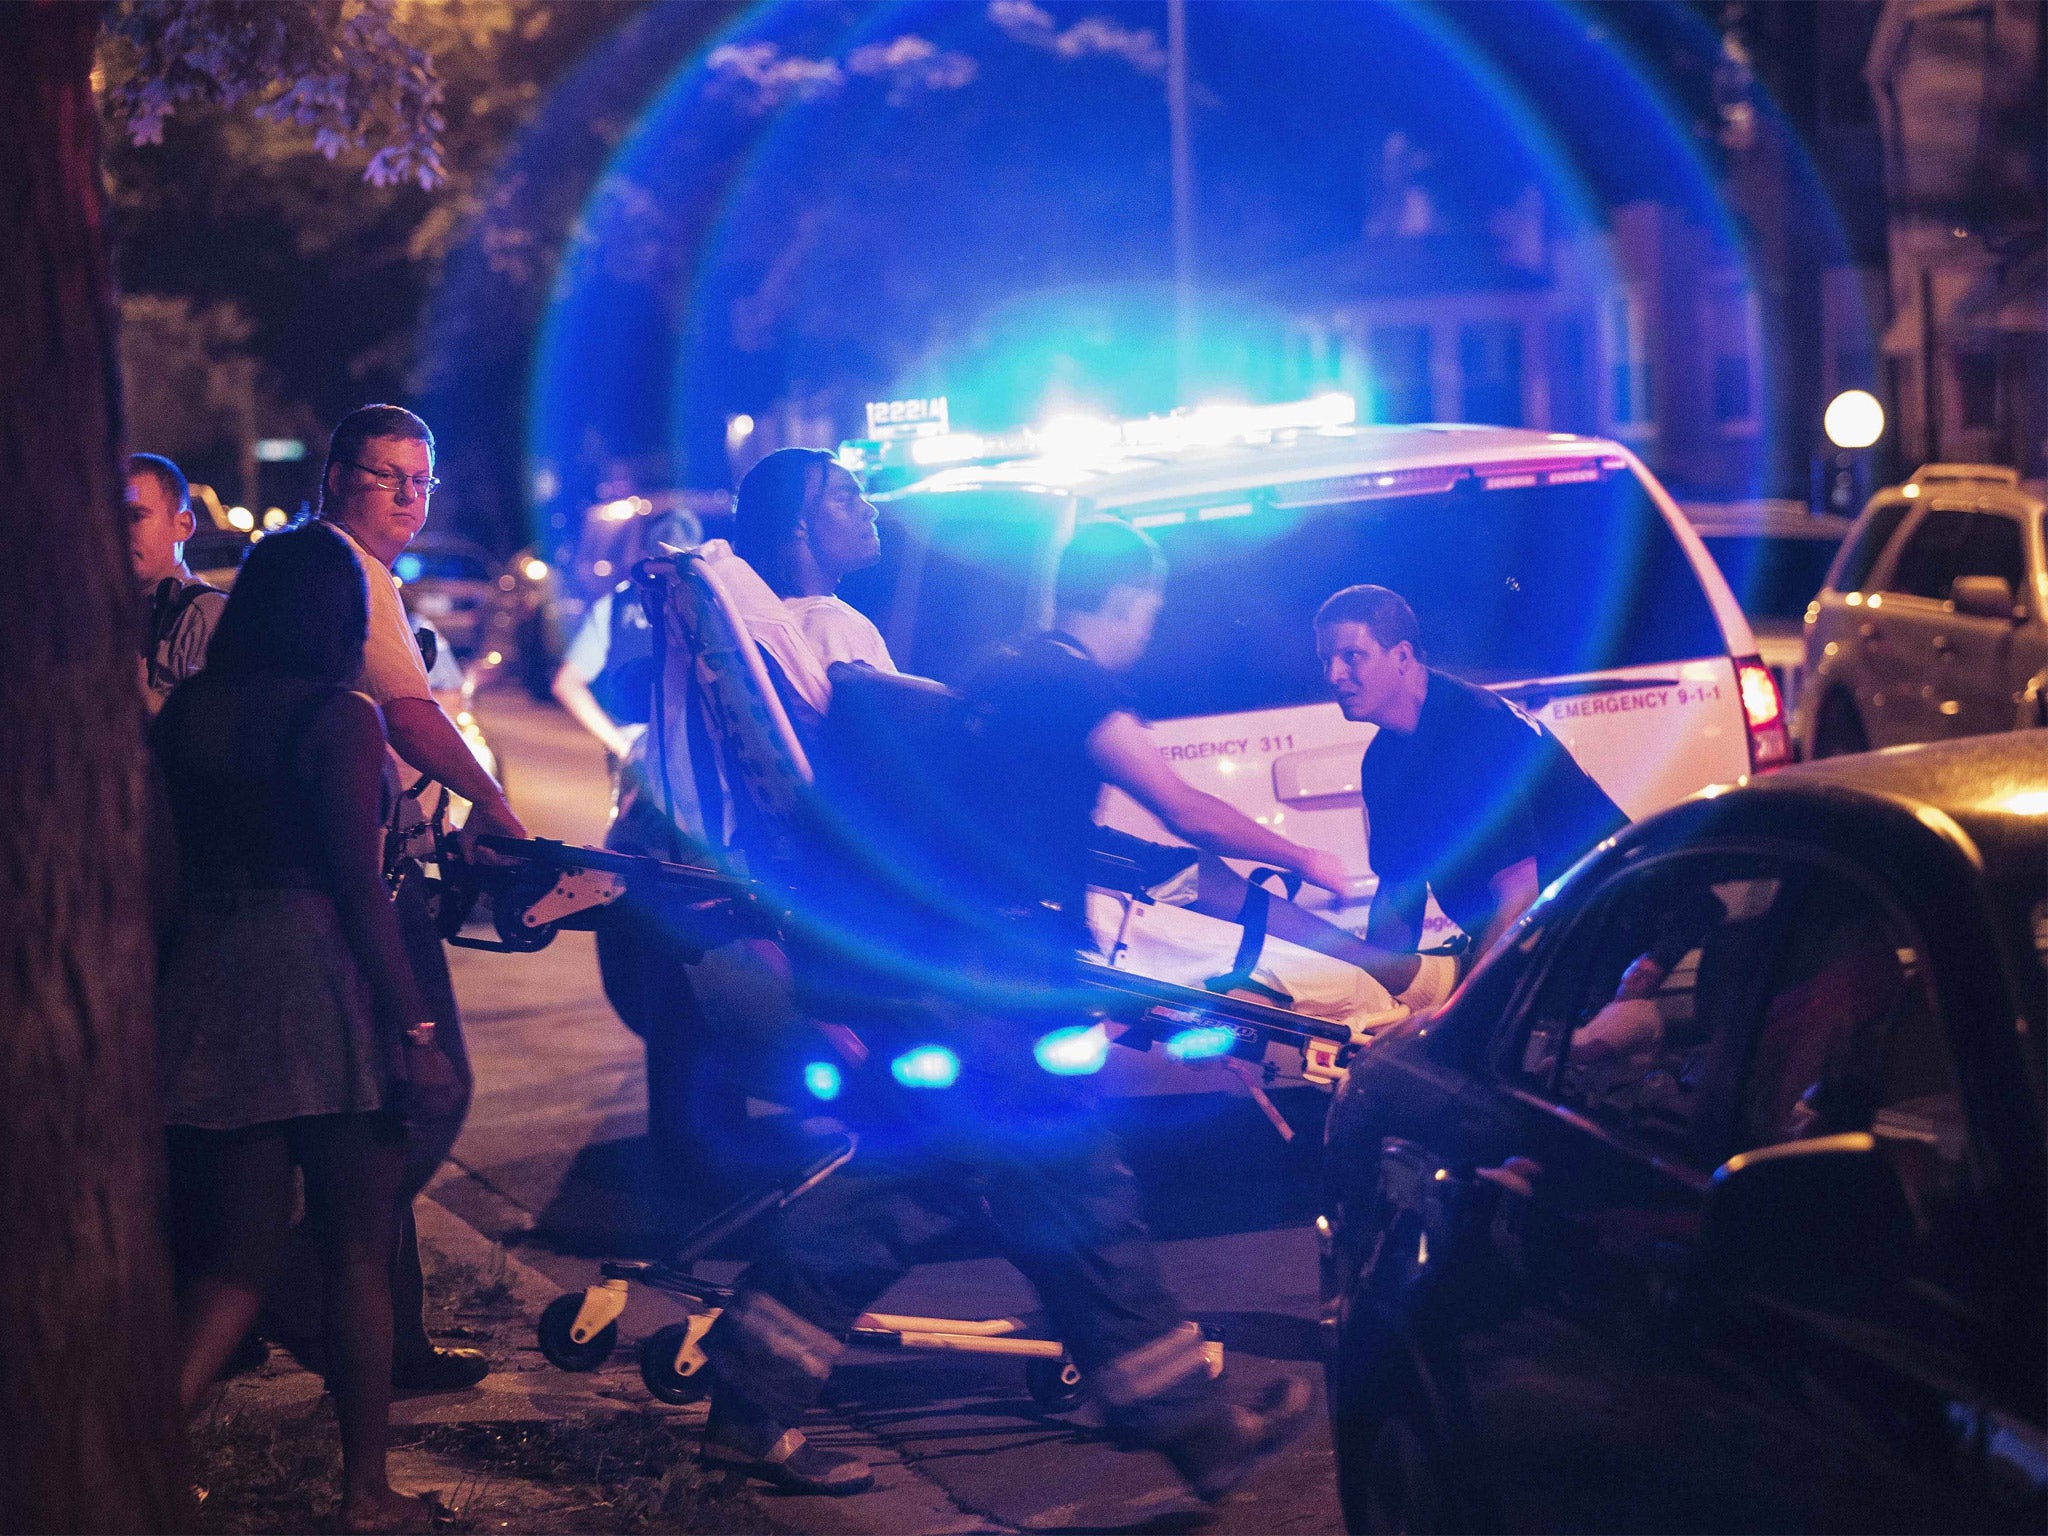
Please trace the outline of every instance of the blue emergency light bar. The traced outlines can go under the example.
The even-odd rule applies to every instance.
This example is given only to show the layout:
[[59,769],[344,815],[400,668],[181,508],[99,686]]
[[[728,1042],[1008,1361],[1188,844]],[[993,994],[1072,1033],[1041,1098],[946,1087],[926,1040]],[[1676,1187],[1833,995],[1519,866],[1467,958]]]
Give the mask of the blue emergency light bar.
[[945,399],[871,402],[866,408],[870,436],[841,443],[838,460],[853,473],[1035,458],[1061,460],[1113,460],[1126,456],[1264,442],[1308,432],[1345,432],[1357,421],[1356,401],[1348,393],[1330,392],[1301,401],[1273,405],[1211,404],[1121,422],[1074,413],[1054,417],[1039,425],[997,434],[952,432]]

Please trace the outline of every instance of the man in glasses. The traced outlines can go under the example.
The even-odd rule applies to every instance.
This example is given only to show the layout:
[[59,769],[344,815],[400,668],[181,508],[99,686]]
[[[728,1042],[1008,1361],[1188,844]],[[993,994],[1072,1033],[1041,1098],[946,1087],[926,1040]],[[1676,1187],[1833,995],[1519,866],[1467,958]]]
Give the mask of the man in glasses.
[[[423,419],[399,406],[370,404],[346,416],[333,432],[320,486],[319,515],[354,545],[368,578],[369,622],[359,689],[380,706],[396,757],[472,803],[464,838],[486,831],[524,839],[528,834],[497,783],[484,770],[433,696],[423,658],[390,570],[424,525],[435,488],[433,435]],[[421,1312],[424,1296],[411,1202],[447,1155],[463,1124],[472,1080],[445,955],[417,879],[402,884],[397,896],[398,916],[413,966],[434,1017],[435,1034],[463,1086],[462,1105],[450,1118],[409,1123],[400,1245],[394,1261],[394,1386],[414,1390],[454,1390],[472,1385],[488,1373],[488,1363],[479,1350],[438,1350],[427,1337]]]

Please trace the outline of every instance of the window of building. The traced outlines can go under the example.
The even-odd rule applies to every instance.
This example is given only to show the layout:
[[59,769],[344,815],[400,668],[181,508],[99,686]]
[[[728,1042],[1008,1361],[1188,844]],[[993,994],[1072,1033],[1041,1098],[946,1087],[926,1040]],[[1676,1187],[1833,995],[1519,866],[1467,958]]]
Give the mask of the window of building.
[[1432,420],[1430,328],[1425,325],[1385,325],[1372,327],[1368,333],[1369,417],[1373,422],[1396,423]]
[[1606,349],[1610,364],[1610,411],[1617,426],[1649,421],[1651,414],[1651,383],[1643,302],[1634,292],[1611,300],[1606,312]]
[[1461,420],[1492,425],[1522,426],[1522,342],[1520,326],[1512,322],[1479,322],[1462,325],[1459,334],[1459,357],[1461,381]]
[[1548,425],[1554,430],[1596,432],[1600,429],[1594,408],[1594,383],[1585,322],[1578,315],[1554,317],[1548,331],[1550,418]]

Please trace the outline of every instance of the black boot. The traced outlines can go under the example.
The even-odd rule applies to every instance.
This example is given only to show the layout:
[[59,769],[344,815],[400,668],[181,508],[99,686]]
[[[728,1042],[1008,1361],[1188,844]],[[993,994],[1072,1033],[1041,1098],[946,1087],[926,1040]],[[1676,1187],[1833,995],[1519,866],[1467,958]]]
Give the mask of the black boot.
[[1290,1376],[1269,1386],[1251,1407],[1228,1405],[1160,1448],[1199,1499],[1212,1504],[1232,1493],[1257,1466],[1292,1442],[1307,1425],[1312,1395],[1307,1383]]
[[715,1392],[703,1442],[702,1458],[706,1466],[755,1477],[798,1493],[840,1496],[864,1492],[874,1484],[872,1470],[857,1456],[823,1450],[809,1444],[800,1430],[789,1429],[732,1401],[729,1394]]

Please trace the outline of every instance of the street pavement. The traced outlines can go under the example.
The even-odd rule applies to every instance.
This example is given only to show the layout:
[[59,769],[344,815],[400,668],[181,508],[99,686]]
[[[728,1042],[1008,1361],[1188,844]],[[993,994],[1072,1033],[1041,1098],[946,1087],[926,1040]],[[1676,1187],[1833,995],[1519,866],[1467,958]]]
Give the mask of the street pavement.
[[[589,1284],[603,1255],[656,1255],[715,1199],[712,1192],[671,1187],[649,1163],[640,1047],[603,1001],[590,935],[568,933],[534,956],[451,951],[478,1091],[465,1133],[429,1194],[450,1212],[511,1252],[520,1267],[522,1300]],[[1212,1519],[1182,1494],[1162,1459],[1115,1448],[1090,1409],[1047,1416],[1029,1401],[1018,1365],[994,1357],[853,1351],[837,1373],[812,1437],[857,1448],[885,1465],[879,1489],[854,1500],[767,1498],[769,1516],[793,1531],[861,1532],[1181,1530],[1321,1532],[1340,1530],[1328,1436],[1319,1408],[1313,1430]],[[1242,1400],[1283,1371],[1322,1386],[1314,1351],[1315,1255],[1310,1229],[1319,1097],[1310,1089],[1282,1102],[1302,1134],[1285,1146],[1235,1081],[1219,1071],[1199,1076],[1119,1051],[1117,1117],[1146,1193],[1167,1276],[1195,1317],[1224,1331],[1229,1392]],[[535,835],[595,844],[604,830],[606,795],[601,750],[558,710],[507,686],[484,695],[480,712],[505,764],[514,805]],[[965,1245],[914,1271],[876,1309],[962,1318],[1030,1313],[1034,1298],[1008,1264]],[[682,1314],[669,1299],[635,1288],[613,1362],[589,1386],[614,1400],[640,1390],[629,1363],[641,1337]],[[744,1238],[727,1261],[699,1266],[713,1279],[738,1272]]]

